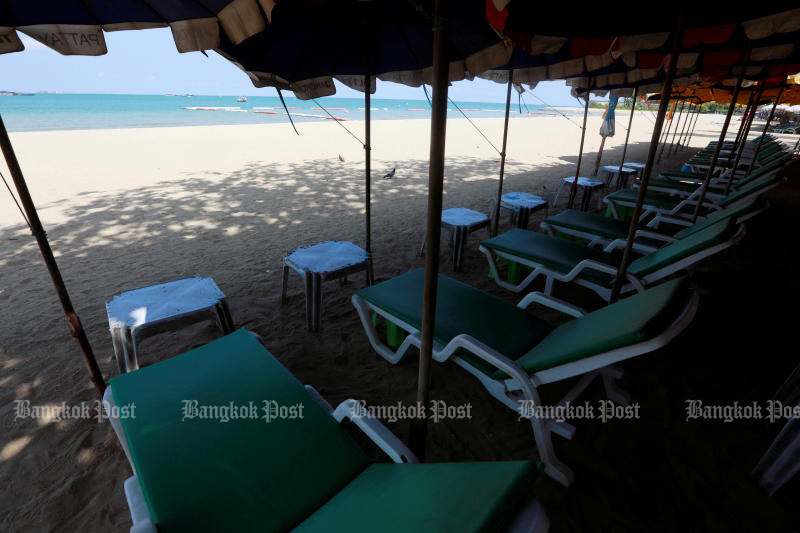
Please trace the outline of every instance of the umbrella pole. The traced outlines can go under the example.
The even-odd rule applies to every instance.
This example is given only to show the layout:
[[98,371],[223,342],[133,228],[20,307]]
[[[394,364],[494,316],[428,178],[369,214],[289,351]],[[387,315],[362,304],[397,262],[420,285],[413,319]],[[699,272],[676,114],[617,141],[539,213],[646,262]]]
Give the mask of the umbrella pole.
[[694,103],[689,103],[689,106],[687,110],[687,114],[679,137],[676,149],[676,153],[682,148],[682,144],[686,135],[688,131],[688,126],[690,122],[693,117],[694,107]]
[[498,235],[500,207],[503,188],[504,172],[506,157],[507,141],[510,109],[511,95],[513,80],[513,64],[508,68],[508,77],[506,101],[505,112],[503,136],[500,165],[498,189],[496,205],[495,205],[492,235],[494,236]]
[[[655,160],[658,143],[669,104],[669,98],[662,98],[659,105],[645,167],[641,175],[640,184],[637,195],[637,199],[630,223],[625,247],[623,251],[623,256],[612,289],[609,302],[614,303],[619,297],[623,283],[626,278],[627,266],[630,260],[631,252],[639,218],[642,211],[642,207],[650,176]],[[679,52],[683,38],[684,30],[684,20],[687,1],[683,0],[680,7],[676,29],[673,33],[673,39],[669,64],[666,72],[662,89],[662,95],[670,94],[677,66]]]
[[626,156],[632,124],[635,108],[636,100],[638,93],[638,85],[634,89],[632,100],[632,107],[631,112],[629,118],[629,122],[628,126],[622,155],[618,169],[617,178],[617,189],[619,189],[622,182],[622,170]]
[[721,132],[704,181],[701,187],[699,196],[692,218],[692,224],[696,222],[701,210],[712,177],[724,143],[729,125],[733,114],[744,77],[750,54],[751,44],[749,40],[747,46],[744,52],[740,68],[740,74],[737,80],[732,96],[731,103],[729,107],[723,127]]
[[[428,200],[427,213],[427,252],[425,256],[425,266],[417,402],[417,406],[426,408],[429,402],[430,367],[432,358],[438,276],[445,148],[447,96],[448,90],[448,60],[447,43],[449,28],[444,27],[444,20],[441,14],[445,0],[436,0],[434,25],[432,102]],[[412,422],[410,441],[411,448],[420,460],[424,460],[427,431],[427,420],[421,412]]]
[[105,391],[106,385],[98,364],[94,356],[92,348],[78,316],[75,311],[63,279],[35,207],[3,121],[0,115],[0,145],[14,183],[31,230],[35,237],[47,269],[54,284],[60,302],[69,324],[71,334],[75,339],[83,356],[84,361],[89,371],[91,380],[100,395]]
[[665,150],[669,136],[670,131],[672,126],[675,121],[675,107],[678,103],[676,101],[672,109],[672,114],[667,125],[666,131],[661,145],[661,149],[658,156],[658,162],[660,162]]
[[763,93],[767,78],[765,73],[765,75],[762,79],[759,89],[753,101],[751,92],[751,105],[746,127],[742,137],[734,164],[731,170],[731,175],[725,187],[724,195],[728,195],[736,174],[746,143],[755,115],[755,111]]
[[596,177],[599,171],[599,167],[601,162],[603,150],[604,148],[604,144],[606,140],[606,136],[602,136],[601,143],[598,153],[594,170],[593,176]]
[[764,141],[764,139],[774,115],[778,104],[785,88],[785,82],[781,87],[777,95],[769,115],[763,131],[756,149],[752,158],[750,161],[749,168],[746,176],[748,176],[752,173],[755,162],[756,161]]
[[689,145],[694,132],[698,121],[700,116],[703,103],[699,102],[696,107],[696,110],[693,123],[687,139],[682,149],[684,149]]
[[[672,155],[675,144],[676,137],[679,129],[680,129],[680,122],[685,104],[685,100],[682,100],[681,103],[676,123],[676,126],[672,136],[672,140],[667,155],[669,157]],[[684,119],[685,122],[685,116]]]
[[751,89],[748,101],[742,116],[741,123],[734,142],[733,149],[734,151],[738,149],[742,140],[742,136],[746,128],[746,125],[749,120],[749,114],[754,96],[754,93]]
[[365,76],[364,74],[365,94],[364,98],[365,104],[365,140],[364,144],[365,156],[365,246],[367,254],[371,257],[371,167],[371,95],[370,91],[371,87],[370,72],[371,61],[369,39],[367,39],[366,53],[365,58]]
[[586,97],[580,146],[576,172],[570,191],[568,205],[568,209],[572,209],[576,197],[582,160],[586,129],[588,112],[590,100],[590,89],[592,85],[592,78],[591,75],[588,79]]

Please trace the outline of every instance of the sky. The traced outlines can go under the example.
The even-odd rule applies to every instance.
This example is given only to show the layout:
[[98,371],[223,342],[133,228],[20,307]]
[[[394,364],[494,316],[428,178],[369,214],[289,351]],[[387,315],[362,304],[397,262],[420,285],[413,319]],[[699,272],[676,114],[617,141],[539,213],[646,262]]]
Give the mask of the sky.
[[[21,92],[57,91],[75,93],[159,94],[172,93],[180,94],[187,93],[213,95],[276,95],[273,88],[255,88],[244,72],[214,52],[209,52],[207,57],[198,52],[181,54],[177,52],[169,28],[147,30],[111,32],[105,33],[108,54],[96,57],[64,56],[20,33],[25,51],[0,55],[0,89]],[[505,102],[506,86],[477,78],[472,81],[455,82],[450,89],[450,98],[459,101]],[[563,81],[540,83],[527,99],[529,103],[574,106],[577,102]],[[422,89],[378,81],[375,98],[426,99]],[[362,94],[337,83],[337,97],[363,98]]]

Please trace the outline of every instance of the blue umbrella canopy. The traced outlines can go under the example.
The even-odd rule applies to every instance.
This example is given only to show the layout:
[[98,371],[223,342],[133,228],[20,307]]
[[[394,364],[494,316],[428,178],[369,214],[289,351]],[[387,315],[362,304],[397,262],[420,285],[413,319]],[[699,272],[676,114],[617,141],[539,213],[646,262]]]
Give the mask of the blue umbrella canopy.
[[[265,28],[266,24],[262,9],[255,0],[173,0],[156,2],[144,0],[0,0],[0,54],[24,50],[18,31],[65,55],[101,55],[107,52],[103,31],[112,31],[170,27],[179,52],[199,51],[216,48],[223,36],[227,41],[237,43]],[[272,3],[264,0],[263,5]]]
[[[292,90],[298,98],[307,99],[335,94],[334,78],[354,89],[364,91],[365,75],[370,75],[370,92],[374,91],[375,78],[413,86],[431,83],[433,58],[433,2],[429,0],[402,1],[392,0],[275,0],[266,29],[238,43],[223,37],[217,51],[245,70],[257,87],[269,86]],[[463,0],[453,5],[451,16],[445,22],[450,28],[447,47],[450,64],[449,81],[455,81],[466,78],[507,61],[511,50],[506,41],[486,21],[484,0]]]

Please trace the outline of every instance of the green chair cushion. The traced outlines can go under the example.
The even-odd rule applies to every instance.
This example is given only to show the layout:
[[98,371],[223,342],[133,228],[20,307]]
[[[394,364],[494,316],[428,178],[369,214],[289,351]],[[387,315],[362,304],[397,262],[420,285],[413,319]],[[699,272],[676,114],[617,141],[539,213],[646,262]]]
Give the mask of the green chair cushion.
[[657,335],[678,316],[676,311],[682,310],[687,300],[676,296],[687,285],[686,278],[678,278],[641,292],[559,326],[536,346],[516,361],[520,365],[530,373],[565,364],[589,356],[638,343]]
[[[511,359],[515,359],[526,352],[552,330],[552,326],[506,301],[440,274],[438,284],[434,339],[444,346],[459,334],[468,334]],[[394,278],[361,290],[357,294],[368,302],[416,328],[421,330],[424,278],[424,269],[416,269]],[[463,351],[458,355],[486,374],[492,373],[497,369],[478,358]]]
[[726,241],[730,234],[730,229],[734,224],[732,219],[728,217],[710,225],[660,249],[641,257],[630,263],[627,271],[631,274],[640,278],[652,273],[696,253]]
[[737,207],[731,207],[724,209],[711,212],[706,219],[698,222],[674,234],[674,238],[682,239],[692,234],[709,227],[722,220],[727,219],[736,221],[742,216],[758,209],[757,205],[758,201],[758,197],[752,197]]
[[782,181],[782,173],[778,172],[769,177],[750,184],[737,190],[736,192],[727,196],[719,202],[720,207],[725,207],[737,202],[750,196],[758,195],[766,189]]
[[403,464],[373,464],[294,530],[298,533],[322,532],[329,533],[372,533],[447,532],[470,533],[503,531],[521,499],[527,496],[535,477],[535,472],[530,461],[510,462]]
[[629,222],[616,219],[593,213],[586,212],[573,209],[568,209],[552,217],[547,218],[544,222],[553,226],[562,227],[585,232],[612,240],[619,238],[625,238],[628,232]]
[[[644,205],[668,210],[672,209],[684,199],[677,196],[671,195],[667,193],[655,191],[645,191]],[[608,195],[606,198],[617,203],[626,204],[635,204],[638,196],[638,190],[634,189],[621,189]]]
[[[240,330],[208,344],[151,366],[112,378],[111,385],[117,405],[135,404],[136,417],[121,420],[138,477],[150,514],[160,531],[249,531],[270,532],[287,531],[301,522],[363,471],[369,462],[363,451],[316,402],[297,379],[273,357],[246,330]],[[199,406],[256,405],[259,416],[263,416],[264,401],[274,401],[281,406],[303,405],[302,418],[238,419],[222,422],[216,419],[182,419],[183,400],[197,400]]]
[[[620,261],[613,255],[598,249],[589,247],[573,242],[528,230],[515,228],[496,237],[482,242],[481,245],[487,248],[511,254],[563,273],[570,272],[580,261],[589,259],[616,268]],[[605,285],[613,281],[613,276],[599,271],[587,269],[582,272],[581,277],[598,284]]]

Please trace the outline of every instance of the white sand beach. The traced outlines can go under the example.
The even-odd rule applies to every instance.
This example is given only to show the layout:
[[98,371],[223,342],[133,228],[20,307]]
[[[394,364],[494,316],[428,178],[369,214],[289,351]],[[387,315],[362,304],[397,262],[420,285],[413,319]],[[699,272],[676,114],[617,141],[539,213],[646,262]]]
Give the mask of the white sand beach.
[[[227,296],[235,323],[261,334],[269,350],[304,382],[312,384],[333,403],[352,397],[383,403],[412,400],[416,384],[416,354],[397,367],[391,367],[371,350],[349,298],[364,282],[358,275],[344,286],[326,284],[322,332],[313,335],[305,330],[302,285],[297,276],[290,277],[289,302],[280,306],[281,258],[291,248],[332,238],[364,244],[364,179],[362,146],[333,121],[299,124],[300,137],[286,124],[14,133],[10,136],[70,292],[106,378],[117,374],[104,303],[120,291],[192,275],[211,276]],[[109,424],[88,420],[14,420],[15,400],[24,399],[43,406],[94,400],[94,392],[34,240],[5,190],[0,195],[0,480],[0,531],[127,531],[131,524],[121,485],[132,474]],[[376,280],[383,280],[424,264],[417,254],[426,218],[429,120],[373,121],[373,244]],[[452,420],[431,431],[430,456],[442,460],[492,459],[501,456],[531,457],[534,449],[529,426],[506,432],[500,419],[515,418],[468,376],[436,367],[433,385],[452,402],[471,401],[476,418],[470,421]],[[527,191],[551,200],[562,177],[574,175],[580,136],[579,117],[514,117],[510,124],[505,191]],[[487,213],[497,189],[499,156],[465,119],[448,121],[444,207],[466,207]],[[216,330],[200,326],[146,340],[140,347],[140,362],[147,365],[212,339]],[[463,272],[453,276],[513,301],[515,296],[497,289],[487,277],[487,266],[477,247],[485,232],[470,236]],[[644,162],[652,130],[653,113],[636,112],[627,160]],[[600,142],[600,114],[590,114],[582,175],[591,176]],[[606,142],[603,164],[617,164],[624,140],[628,111],[617,113],[616,136]],[[704,146],[718,134],[720,116],[701,116],[691,145]],[[475,120],[499,149],[502,137],[502,118]],[[443,239],[441,271],[451,276],[449,249]],[[675,168],[688,152],[663,160],[661,166]],[[362,138],[363,122],[342,123]],[[406,438],[407,427],[400,423],[390,426]],[[397,169],[393,179],[381,179],[393,167]],[[541,213],[530,224],[537,229]]]

